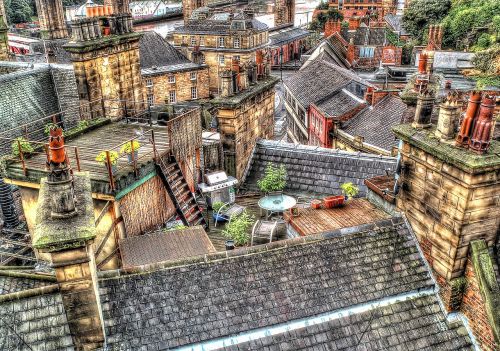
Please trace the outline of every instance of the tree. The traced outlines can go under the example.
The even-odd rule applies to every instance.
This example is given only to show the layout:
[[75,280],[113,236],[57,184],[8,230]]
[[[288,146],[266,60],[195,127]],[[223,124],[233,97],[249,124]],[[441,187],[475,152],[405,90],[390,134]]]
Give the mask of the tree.
[[419,43],[423,43],[424,39],[427,34],[428,28],[430,24],[437,24],[446,16],[451,4],[451,0],[412,0],[410,4],[403,14],[403,23],[404,27]]
[[[329,8],[326,12],[323,11],[318,13],[315,19],[311,23],[309,27],[310,30],[319,31],[324,31],[325,23],[330,19],[334,21],[342,21],[344,17],[338,10],[333,8]],[[322,8],[324,3],[320,3],[316,8],[318,10],[326,10]]]
[[5,0],[5,5],[8,21],[10,23],[22,23],[31,21],[31,17],[33,16],[33,10],[31,6],[31,2],[28,0]]

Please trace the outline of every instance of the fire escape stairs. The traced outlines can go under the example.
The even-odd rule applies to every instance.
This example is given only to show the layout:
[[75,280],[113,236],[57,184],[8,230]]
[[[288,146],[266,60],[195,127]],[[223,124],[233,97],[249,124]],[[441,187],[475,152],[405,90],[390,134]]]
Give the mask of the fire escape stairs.
[[202,225],[206,229],[208,229],[208,223],[195,197],[191,191],[187,182],[174,156],[159,157],[156,164],[163,182],[176,207],[177,213],[185,225],[190,226]]

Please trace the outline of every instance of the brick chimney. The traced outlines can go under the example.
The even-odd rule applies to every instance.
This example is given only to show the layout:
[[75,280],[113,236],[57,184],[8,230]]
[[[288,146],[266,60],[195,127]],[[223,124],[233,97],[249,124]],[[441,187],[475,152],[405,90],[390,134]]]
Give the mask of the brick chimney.
[[418,69],[418,73],[420,74],[424,74],[428,71],[426,70],[427,64],[427,55],[423,50],[419,56]]
[[52,265],[55,270],[71,334],[77,350],[91,350],[102,346],[104,340],[103,321],[98,292],[95,260],[92,243],[96,233],[90,178],[88,173],[76,173],[72,176],[68,166],[61,128],[50,129],[49,152],[49,175],[41,180],[33,241],[33,247],[41,251],[50,253]]
[[354,60],[355,56],[355,51],[354,40],[355,39],[351,38],[348,45],[347,52],[347,56],[346,58],[349,63],[352,64]]
[[64,16],[64,8],[63,10],[62,0],[35,0],[36,6],[42,37],[46,39],[59,39],[68,37],[68,33]]
[[414,120],[412,127],[421,129],[423,128],[427,128],[431,126],[431,117],[434,103],[435,99],[435,94],[433,90],[425,89],[418,94],[417,98],[417,102]]
[[332,20],[334,19],[330,19],[325,23],[324,36],[326,39],[335,33],[340,33],[341,31],[341,22],[337,20],[337,21]]
[[461,107],[458,96],[456,92],[452,93],[449,93],[441,104],[440,107],[437,128],[435,134],[442,142],[452,141],[455,137],[456,132],[458,128],[458,125],[461,111]]
[[481,99],[481,92],[477,91],[471,91],[466,111],[456,139],[456,145],[461,146],[466,148],[468,147],[474,123],[477,117],[477,112],[478,112]]
[[482,154],[486,153],[489,149],[492,137],[494,125],[493,116],[495,107],[496,97],[494,94],[484,93],[482,99],[477,119],[473,125],[473,127],[469,144],[470,149],[477,153]]
[[348,30],[357,30],[359,27],[361,23],[361,18],[359,17],[350,17],[348,23]]

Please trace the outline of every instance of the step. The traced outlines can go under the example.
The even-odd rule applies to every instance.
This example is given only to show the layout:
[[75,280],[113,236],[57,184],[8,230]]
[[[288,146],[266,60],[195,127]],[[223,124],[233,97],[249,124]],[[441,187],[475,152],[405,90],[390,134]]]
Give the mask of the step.
[[206,225],[207,225],[204,217],[203,216],[201,217],[194,223],[193,222],[193,226],[195,226],[201,224],[206,227]]

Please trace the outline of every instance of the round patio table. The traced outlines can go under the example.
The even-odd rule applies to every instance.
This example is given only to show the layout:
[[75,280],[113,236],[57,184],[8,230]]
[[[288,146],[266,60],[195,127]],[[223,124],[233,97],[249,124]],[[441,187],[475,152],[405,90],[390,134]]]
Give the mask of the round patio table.
[[[295,206],[297,202],[296,199],[291,196],[282,194],[274,194],[272,195],[268,195],[262,198],[258,202],[258,206],[262,209],[266,210],[268,214],[269,212],[274,213],[280,213],[285,211]],[[265,216],[267,217],[270,215]]]

